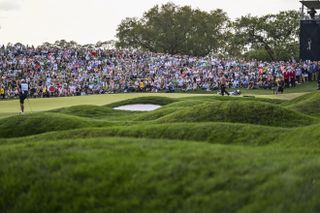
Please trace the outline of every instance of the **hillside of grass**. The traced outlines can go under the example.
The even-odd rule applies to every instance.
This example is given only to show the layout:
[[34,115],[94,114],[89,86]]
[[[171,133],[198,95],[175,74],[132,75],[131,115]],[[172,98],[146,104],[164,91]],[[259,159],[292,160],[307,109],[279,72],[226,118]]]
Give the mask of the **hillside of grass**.
[[79,128],[83,128],[91,126],[89,122],[78,117],[59,114],[49,113],[34,113],[34,114],[19,116],[12,116],[8,118],[2,119],[0,121],[0,138],[13,137],[18,137],[36,134],[52,131],[66,130]]
[[[103,128],[88,128],[54,132],[43,134],[36,136],[25,138],[25,141],[42,140],[50,140],[77,139],[105,137],[128,137],[139,138],[162,139],[193,141],[220,144],[230,144],[253,145],[266,145],[275,142],[282,134],[293,131],[284,128],[264,127],[256,125],[235,124],[223,123],[175,123],[173,124],[153,124],[133,125],[128,127],[120,126],[114,126]],[[6,142],[11,144],[11,141]]]
[[221,145],[214,145],[199,143],[162,140],[113,138],[102,138],[96,139],[53,141],[36,141],[26,144],[4,145],[0,146],[0,188],[2,196],[0,198],[0,211],[5,213],[10,212],[161,212],[258,212],[262,210],[268,212],[313,212],[318,210],[318,202],[320,198],[320,186],[315,179],[319,176],[320,155],[318,149],[308,150],[274,148],[270,146],[256,147]]
[[97,106],[83,105],[79,105],[81,106],[76,106],[72,107],[59,109],[51,111],[51,112],[55,112],[70,115],[88,118],[98,119],[102,119],[110,121],[121,120],[126,120],[128,117],[140,114],[140,112],[136,112],[124,111],[114,110],[113,108],[105,106]]
[[[266,103],[250,101],[217,101],[211,103],[209,102],[182,109],[181,108],[172,113],[159,118],[156,121],[160,123],[181,122],[227,122],[246,123],[264,125],[284,127],[292,127],[308,125],[318,122],[318,120],[314,118],[292,110],[290,110],[280,106]],[[159,112],[153,112],[157,114]]]
[[[315,124],[319,122],[317,118],[289,109],[291,105],[283,106],[276,104],[267,103],[260,100],[236,99],[228,98],[224,99],[208,99],[208,97],[199,97],[191,99],[186,99],[176,100],[160,97],[148,97],[146,98],[129,99],[126,103],[122,102],[112,104],[115,106],[132,103],[160,103],[164,105],[162,108],[151,112],[132,112],[115,110],[109,106],[92,106],[88,105],[57,109],[48,113],[35,113],[22,116],[15,116],[3,119],[0,119],[0,138],[28,136],[43,133],[63,130],[78,129],[82,129],[88,127],[99,127],[103,128],[111,126],[118,126],[119,128],[129,126],[129,130],[122,130],[129,133],[132,125],[140,124],[135,130],[139,129],[143,130],[148,127],[152,128],[152,124],[164,124],[156,127],[160,129],[154,131],[154,138],[163,138],[157,133],[169,126],[174,130],[169,134],[178,135],[182,138],[190,137],[193,140],[199,140],[189,135],[185,136],[181,136],[179,132],[190,131],[194,128],[199,132],[209,122],[209,127],[218,131],[209,130],[214,133],[223,132],[221,129],[228,129],[237,128],[226,124],[215,123],[213,128],[211,122],[220,122],[261,125],[279,127],[297,127]],[[200,129],[195,123],[200,124]],[[217,128],[220,124],[223,128]],[[184,125],[176,124],[177,123],[184,123]],[[209,134],[201,133],[205,136]],[[224,139],[229,137],[219,137]],[[179,139],[178,136],[173,139]]]
[[288,147],[307,147],[311,149],[314,148],[319,148],[320,146],[320,139],[319,141],[320,135],[320,124],[316,124],[318,125],[314,125],[303,127],[292,129],[292,131],[287,131],[278,138],[277,143],[277,144],[282,145]]
[[28,136],[49,132],[69,130],[74,129],[78,129],[92,127],[103,127],[123,125],[127,126],[132,124],[130,122],[122,121],[119,122],[115,121],[107,121],[103,120],[101,121],[94,119],[90,119],[69,115],[58,113],[46,112],[48,113],[35,113],[27,115],[11,116],[7,118],[0,119],[0,138],[8,138]]
[[307,94],[292,100],[286,103],[284,103],[288,108],[310,115],[316,116],[320,116],[320,92],[317,92],[313,93]]
[[[56,109],[52,111],[0,118],[0,213],[6,213],[97,212],[257,212],[319,212],[320,186],[318,181],[320,174],[320,123],[316,105],[308,105],[309,101],[317,103],[317,94],[313,93],[290,101],[257,98],[221,97],[200,97],[166,98],[152,97],[131,99],[102,106],[81,105]],[[114,110],[115,105],[144,104],[160,104],[163,107],[152,112],[131,112]],[[300,110],[301,106],[308,110]]]
[[112,108],[120,106],[136,104],[151,104],[163,106],[168,104],[173,103],[178,100],[172,98],[166,97],[152,96],[149,96],[145,97],[140,97],[117,102],[107,105],[107,106]]
[[186,97],[178,99],[178,101],[183,101],[181,102],[190,101],[205,101],[209,102],[220,101],[248,101],[263,102],[273,104],[280,104],[288,102],[287,100],[277,99],[275,99],[278,96],[274,96],[275,98],[265,98],[258,96],[250,95],[248,96],[245,95],[241,96],[204,96]]

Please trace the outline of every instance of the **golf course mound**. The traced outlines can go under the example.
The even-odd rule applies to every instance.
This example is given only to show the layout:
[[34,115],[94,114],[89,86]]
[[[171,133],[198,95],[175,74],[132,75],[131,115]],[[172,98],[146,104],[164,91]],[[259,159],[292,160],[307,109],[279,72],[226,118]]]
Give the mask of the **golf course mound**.
[[44,143],[33,142],[26,144],[15,144],[13,148],[6,145],[0,147],[0,163],[1,167],[0,176],[0,208],[1,212],[182,212],[234,212],[238,211],[249,212],[258,212],[262,209],[266,212],[312,212],[317,209],[320,193],[320,186],[315,179],[320,175],[319,166],[320,155],[314,151],[310,152],[297,149],[290,150],[265,146],[260,147],[218,145],[202,143],[162,140],[115,138],[101,138],[97,139],[82,139],[59,141],[48,141]]
[[[193,108],[204,103],[206,99],[197,100],[193,100],[185,99],[187,100],[182,100],[166,105],[161,108],[154,111],[142,113],[142,114],[135,116],[137,117],[133,119],[136,121],[151,121],[156,120],[160,118],[176,112],[181,109]],[[211,100],[211,102],[216,102],[216,100]]]
[[155,121],[159,123],[182,122],[229,122],[246,123],[264,125],[284,127],[294,127],[308,125],[315,123],[317,119],[289,109],[284,108],[280,106],[266,103],[251,101],[216,101],[218,102],[209,103],[209,102],[191,107],[178,109],[173,113],[164,116]]
[[164,97],[153,96],[149,96],[147,97],[142,97],[130,99],[114,103],[107,105],[108,107],[113,108],[121,106],[137,104],[151,104],[163,106],[172,103],[176,101],[176,100],[172,98]]
[[180,108],[193,107],[197,107],[195,106],[200,105],[207,102],[215,102],[218,100],[214,99],[208,99],[204,97],[199,98],[201,99],[197,98],[193,98],[193,100],[188,99],[184,99],[167,105],[163,107],[163,109],[170,108]]
[[278,99],[264,98],[257,96],[248,95],[244,95],[242,96],[208,96],[192,97],[188,97],[181,99],[184,101],[198,101],[207,102],[226,101],[251,101],[268,103],[273,104],[281,104],[287,102],[284,100]]
[[126,111],[124,112],[118,111],[106,106],[98,106],[85,105],[81,106],[77,106],[66,108],[64,108],[52,111],[52,112],[56,112],[71,115],[82,117],[98,119],[117,120],[136,114],[136,113]]
[[305,114],[317,116],[320,116],[320,92],[315,92],[317,93],[311,93],[297,98],[287,103],[288,108],[301,112]]
[[55,113],[33,113],[35,114],[13,116],[8,118],[0,119],[0,138],[20,137],[25,136],[37,134],[46,132],[64,130],[80,128],[83,128],[91,126],[90,122],[80,118],[73,116],[66,115]]
[[279,143],[283,144],[281,145],[286,145],[286,147],[306,147],[313,148],[317,149],[320,148],[320,139],[319,141],[320,135],[320,124],[315,124],[317,125],[314,125],[303,127],[293,129],[290,131],[284,131],[278,139]]
[[[318,116],[317,105],[306,105],[310,102],[317,103],[318,94],[313,93],[290,101],[256,98],[204,96],[190,97],[181,96],[173,98],[128,96],[129,100],[123,101],[124,95],[105,95],[105,102],[80,102],[84,104],[96,104],[97,106],[85,105],[71,106],[68,98],[61,99],[65,104],[50,105],[52,99],[31,100],[31,103],[48,104],[47,112],[28,113],[0,119],[0,213],[19,212],[147,212],[319,212],[320,186],[317,180],[320,176],[320,120]],[[114,107],[132,104],[152,104],[162,106],[153,112],[133,112],[113,110]],[[88,97],[71,97],[71,101],[81,100]]]
[[195,141],[212,143],[217,144],[231,144],[254,145],[267,145],[276,142],[280,135],[290,131],[289,129],[270,127],[264,127],[256,125],[223,123],[175,123],[171,124],[153,124],[135,125],[127,127],[116,126],[104,128],[91,128],[70,130],[43,134],[26,138],[26,141],[39,140],[43,141],[50,140],[81,139],[87,138],[110,137],[128,137],[139,138],[162,139],[166,139],[190,141]]

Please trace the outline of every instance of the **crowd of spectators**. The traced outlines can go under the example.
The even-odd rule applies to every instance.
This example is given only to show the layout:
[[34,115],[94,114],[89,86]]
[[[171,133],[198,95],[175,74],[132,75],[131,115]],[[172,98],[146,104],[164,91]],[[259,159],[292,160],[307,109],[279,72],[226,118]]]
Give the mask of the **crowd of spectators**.
[[19,79],[25,79],[29,84],[31,97],[71,96],[112,93],[141,92],[172,92],[179,91],[183,92],[203,90],[212,91],[219,89],[219,76],[222,72],[226,78],[228,87],[232,88],[255,89],[261,88],[273,90],[281,82],[287,87],[294,87],[298,84],[317,80],[320,68],[320,63],[311,61],[298,63],[294,61],[288,62],[264,62],[256,61],[224,60],[213,57],[198,57],[162,54],[132,50],[108,50],[79,47],[75,48],[71,47],[65,48],[56,46],[42,47],[25,46],[21,44],[0,46],[0,98],[13,98],[18,96],[17,84]]

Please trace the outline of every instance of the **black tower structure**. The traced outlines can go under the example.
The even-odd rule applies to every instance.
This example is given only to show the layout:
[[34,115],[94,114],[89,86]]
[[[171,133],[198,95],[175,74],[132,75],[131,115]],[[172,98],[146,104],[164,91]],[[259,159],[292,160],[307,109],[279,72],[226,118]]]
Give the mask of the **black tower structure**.
[[320,61],[320,15],[319,17],[320,9],[320,0],[314,0],[312,1],[300,1],[302,4],[301,14],[300,27],[300,59],[305,60]]

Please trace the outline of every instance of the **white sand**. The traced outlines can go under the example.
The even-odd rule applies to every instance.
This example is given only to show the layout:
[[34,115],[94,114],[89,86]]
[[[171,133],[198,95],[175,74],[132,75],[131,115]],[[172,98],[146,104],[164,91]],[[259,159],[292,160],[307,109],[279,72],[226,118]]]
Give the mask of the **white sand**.
[[116,110],[131,111],[153,111],[162,107],[158,105],[148,104],[135,104],[133,105],[127,105],[113,108]]

